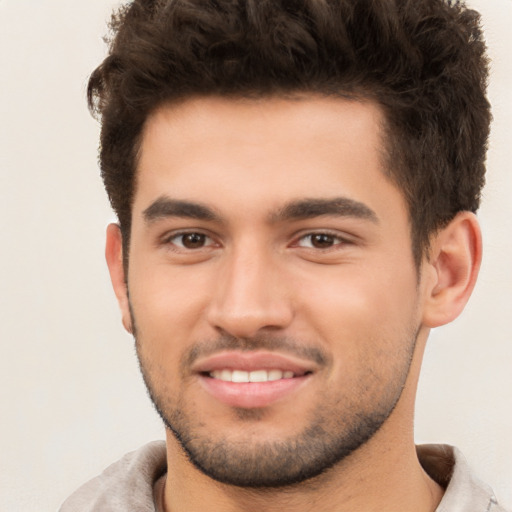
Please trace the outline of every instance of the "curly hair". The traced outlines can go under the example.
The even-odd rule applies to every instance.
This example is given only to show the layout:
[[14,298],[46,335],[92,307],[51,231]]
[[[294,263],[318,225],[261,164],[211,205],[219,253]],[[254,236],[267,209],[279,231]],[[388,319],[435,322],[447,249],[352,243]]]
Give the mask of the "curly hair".
[[416,262],[420,262],[432,233],[445,225],[461,210],[477,211],[484,182],[485,160],[491,115],[486,95],[488,61],[478,13],[458,1],[442,0],[134,0],[114,13],[110,25],[109,54],[91,76],[88,87],[89,108],[101,119],[100,167],[107,192],[120,223],[126,250],[128,248],[138,155],[145,120],[160,105],[198,95],[218,95],[230,97],[267,97],[300,93],[310,93],[371,100],[379,104],[385,115],[385,172],[403,193],[409,208],[413,249]]

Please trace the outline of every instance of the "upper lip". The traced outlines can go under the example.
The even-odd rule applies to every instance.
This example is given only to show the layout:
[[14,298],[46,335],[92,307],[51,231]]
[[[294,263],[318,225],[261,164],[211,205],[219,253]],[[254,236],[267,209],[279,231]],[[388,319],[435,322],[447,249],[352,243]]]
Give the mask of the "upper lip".
[[292,355],[266,351],[249,351],[245,352],[235,351],[228,352],[223,352],[202,358],[192,365],[192,371],[198,373],[208,373],[213,371],[226,369],[233,370],[253,371],[262,369],[269,370],[273,369],[292,372],[296,375],[303,375],[317,370],[317,364],[312,361],[302,359]]

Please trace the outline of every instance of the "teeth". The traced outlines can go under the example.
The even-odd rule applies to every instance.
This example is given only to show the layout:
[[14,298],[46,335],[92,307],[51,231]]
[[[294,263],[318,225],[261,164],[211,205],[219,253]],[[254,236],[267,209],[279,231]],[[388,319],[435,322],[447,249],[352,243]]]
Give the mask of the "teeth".
[[264,370],[256,370],[258,371],[254,371],[250,372],[249,377],[249,381],[252,382],[265,382],[269,380],[268,377],[268,372]]
[[283,378],[283,372],[279,370],[270,370],[268,373],[267,380],[272,381],[278,380],[282,378]]
[[257,370],[249,372],[240,370],[232,370],[225,369],[221,370],[216,370],[209,373],[211,377],[222,381],[239,383],[260,382],[276,381],[282,379],[289,379],[294,377],[294,373],[291,371],[283,371],[275,369],[269,370]]
[[249,372],[237,370],[236,370],[232,372],[232,374],[231,381],[237,383],[245,383],[249,382]]

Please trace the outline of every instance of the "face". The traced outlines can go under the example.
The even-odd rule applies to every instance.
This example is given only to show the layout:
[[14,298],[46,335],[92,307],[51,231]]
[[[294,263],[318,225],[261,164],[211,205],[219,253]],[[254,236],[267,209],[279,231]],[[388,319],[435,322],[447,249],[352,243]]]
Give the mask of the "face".
[[129,298],[123,307],[124,321],[134,332],[143,375],[159,413],[194,465],[217,480],[241,486],[274,486],[291,484],[320,474],[366,443],[392,415],[407,381],[421,320],[421,302],[417,271],[413,260],[407,209],[400,191],[385,177],[382,166],[381,112],[374,104],[338,99],[307,97],[299,99],[232,100],[216,98],[191,99],[179,105],[161,107],[148,119],[142,143],[134,205],[127,281]]

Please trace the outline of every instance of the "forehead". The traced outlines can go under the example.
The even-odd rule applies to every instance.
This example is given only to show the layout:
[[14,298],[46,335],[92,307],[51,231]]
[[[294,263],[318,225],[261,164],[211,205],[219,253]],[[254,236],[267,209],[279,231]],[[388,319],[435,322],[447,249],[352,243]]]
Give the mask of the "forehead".
[[[347,98],[339,96],[327,96],[316,94],[298,94],[287,96],[266,96],[259,98],[244,98],[225,96],[200,96],[187,98],[180,101],[161,104],[147,119],[144,135],[149,135],[155,125],[172,122],[181,129],[199,132],[211,136],[210,127],[216,125],[223,130],[227,131],[236,126],[254,134],[264,125],[279,123],[284,127],[292,128],[296,133],[310,137],[327,129],[335,127],[339,129],[344,125],[348,126],[348,117],[352,118],[349,125],[365,130],[374,124],[377,129],[383,117],[382,108],[375,102],[368,99]],[[229,124],[224,123],[229,120]]]
[[134,210],[141,211],[158,197],[164,195],[206,203],[223,203],[244,208],[278,208],[281,202],[308,197],[344,196],[361,201],[360,195],[380,195],[379,187],[394,188],[383,172],[382,110],[375,103],[330,97],[303,96],[294,98],[235,99],[215,97],[205,97],[189,99],[179,104],[163,105],[149,117],[145,126],[141,147]]

